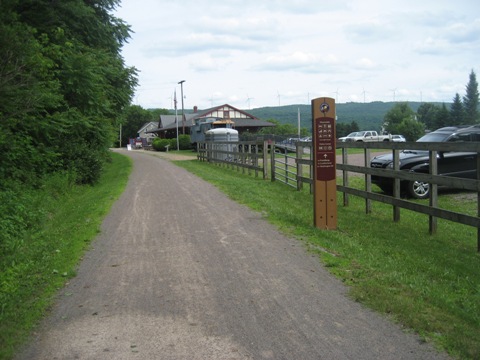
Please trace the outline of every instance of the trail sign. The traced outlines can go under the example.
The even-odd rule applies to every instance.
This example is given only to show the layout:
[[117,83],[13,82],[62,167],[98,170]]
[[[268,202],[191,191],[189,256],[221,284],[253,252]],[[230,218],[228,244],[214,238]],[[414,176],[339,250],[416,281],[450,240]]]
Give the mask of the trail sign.
[[325,97],[312,100],[312,125],[313,145],[314,175],[314,223],[317,228],[326,229],[336,229],[337,225],[336,177],[336,156],[335,103],[334,99]]

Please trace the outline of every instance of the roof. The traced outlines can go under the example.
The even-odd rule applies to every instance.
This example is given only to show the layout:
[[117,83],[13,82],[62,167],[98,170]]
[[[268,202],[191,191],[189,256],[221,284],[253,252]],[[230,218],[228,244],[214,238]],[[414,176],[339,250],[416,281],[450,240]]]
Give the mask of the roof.
[[[178,121],[178,127],[182,127],[184,126],[188,128],[195,124],[195,120],[201,118],[215,118],[219,120],[227,120],[223,117],[222,111],[228,111],[242,117],[230,117],[228,118],[234,122],[234,128],[250,127],[271,127],[276,125],[269,122],[261,120],[254,116],[244,111],[227,104],[222,105],[202,110],[197,110],[196,112],[184,114],[184,122],[182,122],[182,114],[172,115],[160,115],[160,118],[157,129],[152,130],[152,132],[157,132],[171,130],[176,128],[176,118]],[[222,116],[217,116],[221,114]]]
[[155,130],[157,127],[157,123],[155,122],[147,122],[136,132],[139,133],[140,133],[144,131],[146,132],[150,132],[151,130]]

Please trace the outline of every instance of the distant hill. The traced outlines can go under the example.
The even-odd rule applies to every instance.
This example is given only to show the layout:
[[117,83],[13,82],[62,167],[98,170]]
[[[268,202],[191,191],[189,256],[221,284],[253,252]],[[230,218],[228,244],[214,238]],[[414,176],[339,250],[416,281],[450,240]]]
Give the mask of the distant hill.
[[[384,116],[397,102],[380,102],[360,103],[350,102],[336,104],[337,120],[338,123],[350,123],[354,120],[359,126],[360,130],[375,130],[380,131]],[[300,111],[300,126],[303,128],[311,129],[311,105],[302,105],[293,105],[273,107],[267,107],[257,108],[245,111],[263,120],[275,119],[282,124],[293,124],[296,128],[298,121],[298,111]],[[422,103],[420,102],[408,102],[408,105],[416,112]],[[446,104],[448,108],[451,104]]]

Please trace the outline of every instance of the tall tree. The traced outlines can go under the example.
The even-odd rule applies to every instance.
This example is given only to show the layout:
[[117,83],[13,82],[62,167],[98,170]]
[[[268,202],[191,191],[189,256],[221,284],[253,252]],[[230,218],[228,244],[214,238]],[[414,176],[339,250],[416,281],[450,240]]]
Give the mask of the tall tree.
[[2,162],[0,170],[0,187],[9,180],[35,183],[37,177],[56,170],[70,170],[77,174],[80,182],[93,182],[99,177],[102,165],[117,130],[122,111],[130,102],[137,82],[135,69],[126,67],[120,53],[121,48],[128,38],[130,29],[123,21],[111,15],[111,11],[119,4],[119,0],[69,0],[61,1],[39,0],[1,0],[0,5],[0,115],[0,150],[2,154]]
[[436,119],[435,124],[436,122],[436,128],[446,127],[451,125],[450,113],[445,104],[444,102],[436,114]]
[[460,96],[457,92],[450,107],[450,121],[451,125],[460,125],[465,124],[465,112],[462,101]]
[[467,124],[474,124],[480,122],[480,119],[478,110],[479,100],[479,96],[478,83],[476,79],[476,75],[472,69],[469,77],[469,81],[466,87],[466,93],[463,99],[463,103],[465,111],[465,120]]
[[439,110],[439,107],[434,104],[430,103],[424,103],[419,106],[419,107],[417,111],[418,119],[427,129],[432,130],[438,128],[437,124],[436,123],[437,118],[437,114]]
[[409,119],[405,118],[401,123],[397,125],[396,129],[398,133],[403,135],[407,141],[415,141],[419,138],[425,134],[425,128],[424,124],[420,122],[413,119]]
[[154,120],[154,116],[151,111],[143,109],[141,106],[136,105],[132,105],[127,107],[124,113],[124,117],[122,127],[122,144],[127,144],[129,138],[136,138],[138,135],[138,130],[146,123],[153,121],[158,121],[158,118]]

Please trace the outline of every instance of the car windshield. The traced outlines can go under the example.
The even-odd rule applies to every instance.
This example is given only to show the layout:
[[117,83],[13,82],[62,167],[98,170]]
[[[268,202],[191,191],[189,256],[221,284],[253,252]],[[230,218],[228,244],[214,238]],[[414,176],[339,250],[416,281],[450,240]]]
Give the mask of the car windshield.
[[357,134],[357,132],[353,132],[349,134],[348,133],[347,137],[355,137]]
[[447,133],[437,133],[433,132],[425,135],[417,140],[417,142],[443,142],[451,134]]

